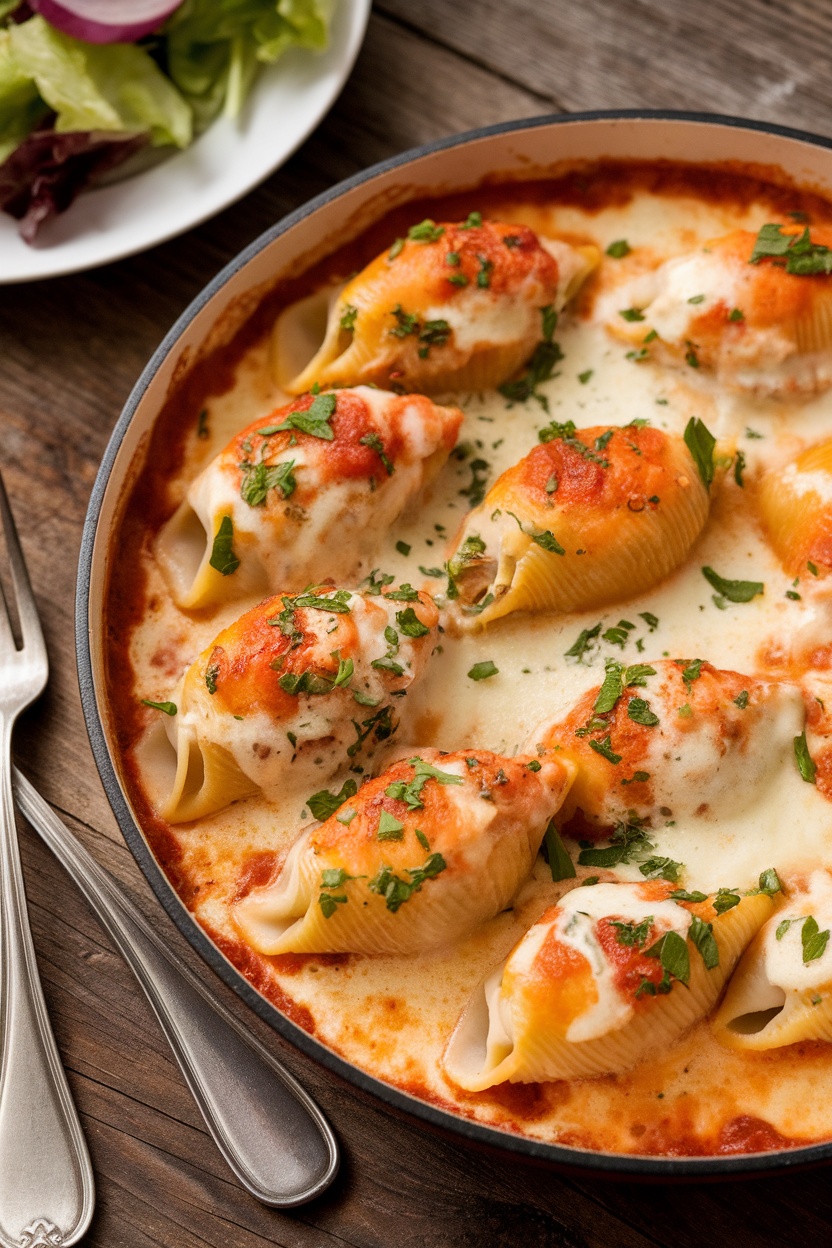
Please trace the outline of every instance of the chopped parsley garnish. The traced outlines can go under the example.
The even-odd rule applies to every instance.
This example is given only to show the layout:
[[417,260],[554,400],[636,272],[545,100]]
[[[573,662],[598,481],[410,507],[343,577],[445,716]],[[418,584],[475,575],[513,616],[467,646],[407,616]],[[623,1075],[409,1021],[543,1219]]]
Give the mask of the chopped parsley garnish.
[[376,743],[390,738],[399,726],[393,720],[392,706],[386,705],[374,715],[365,720],[360,724],[353,720],[351,721],[356,733],[356,740],[347,749],[348,758],[353,758],[371,735],[375,737]]
[[148,699],[141,699],[142,704],[151,708],[158,710],[168,716],[175,716],[177,713],[177,705],[171,701],[166,701],[158,702]]
[[640,322],[646,320],[643,314],[639,309],[631,308],[620,310],[619,314],[626,322]]
[[467,674],[470,679],[477,682],[491,677],[498,674],[499,670],[492,660],[485,660],[474,664]]
[[701,479],[706,489],[709,490],[714,474],[713,452],[716,440],[699,417],[691,417],[684,431],[684,440],[696,465]]
[[419,600],[418,592],[406,581],[396,590],[384,593],[383,597],[388,600],[396,601],[413,602]]
[[446,252],[445,260],[448,265],[452,267],[458,267],[461,263],[461,258],[459,253],[455,251]]
[[660,878],[672,883],[678,882],[679,876],[684,868],[684,864],[663,856],[652,856],[639,864],[639,872],[648,879],[656,879]]
[[490,285],[491,274],[494,266],[492,261],[483,255],[478,255],[479,268],[476,279],[477,287],[489,289]]
[[602,625],[601,621],[592,628],[582,630],[576,640],[568,650],[564,653],[564,657],[575,657],[579,662],[583,662],[583,657],[587,650],[592,648],[592,643],[598,638]]
[[396,875],[389,866],[383,866],[374,878],[368,882],[369,889],[384,898],[388,910],[394,913],[420,889],[425,881],[436,878],[446,867],[445,859],[438,853],[432,853],[421,867],[404,869],[411,878],[407,881]]
[[749,698],[749,694],[747,690],[743,690],[733,700],[734,704],[741,709],[747,709]]
[[470,484],[465,488],[460,490],[459,494],[469,499],[469,504],[472,508],[478,506],[484,499],[487,490],[488,474],[491,465],[482,458],[475,458],[468,465],[471,471],[472,477]]
[[414,828],[414,834],[419,843],[427,853],[430,853],[430,845],[428,839],[422,830],[418,828]]
[[807,561],[807,568],[811,575],[818,577],[818,567],[811,561]]
[[708,566],[704,566],[701,570],[703,575],[720,596],[734,603],[748,603],[755,597],[764,593],[764,583],[758,582],[725,579]]
[[445,571],[439,567],[426,567],[422,565],[419,565],[419,571],[425,576],[435,578],[443,578],[445,575]]
[[760,892],[769,896],[773,896],[782,891],[782,883],[775,868],[770,868],[765,870],[760,874],[758,886]]
[[677,666],[685,665],[682,674],[682,678],[689,690],[692,683],[699,679],[701,675],[701,667],[704,661],[698,658],[690,661],[684,660],[675,660]]
[[631,253],[631,248],[626,239],[620,239],[612,242],[606,249],[606,254],[612,258],[618,259],[623,258]]
[[465,221],[461,224],[459,228],[464,229],[478,228],[482,226],[482,214],[478,211],[471,211],[468,215]]
[[451,284],[458,287],[466,287],[469,283],[469,279],[465,274],[460,272],[461,273],[454,273],[448,276],[447,280]]
[[393,464],[385,452],[384,444],[380,436],[375,432],[371,432],[362,436],[359,440],[359,444],[367,446],[378,455],[389,477],[392,476],[395,469]]
[[820,931],[816,919],[810,915],[804,920],[801,932],[802,956],[805,965],[823,956],[830,937],[830,929]]
[[565,550],[549,529],[538,533],[527,533],[532,541],[543,549],[561,556],[565,555]]
[[800,774],[803,780],[808,783],[816,784],[816,765],[812,759],[807,744],[805,729],[802,733],[793,739],[795,757]]
[[288,498],[296,488],[296,481],[293,474],[294,461],[284,462],[270,467],[262,462],[256,464],[244,460],[240,465],[242,476],[240,494],[242,500],[251,506],[259,506],[264,504],[270,490],[277,489],[281,491],[283,498]]
[[673,931],[667,931],[658,942],[645,951],[645,956],[657,958],[666,976],[670,977],[687,986],[690,978],[690,964],[687,943],[679,934]]
[[404,556],[409,556],[411,550],[411,546],[403,541],[397,541],[395,547],[398,553],[402,554]]
[[688,304],[696,305],[700,304],[705,301],[706,296],[703,294],[698,294],[687,299]]
[[401,253],[405,244],[405,240],[403,237],[399,237],[393,243],[388,253],[388,260],[391,261],[397,258]]
[[832,273],[832,250],[825,246],[811,242],[808,226],[801,234],[786,235],[782,233],[782,224],[766,224],[760,228],[749,263],[756,264],[764,258],[775,257],[775,263],[783,264],[784,256],[786,273],[800,276]]
[[578,379],[580,384],[585,385],[589,382],[593,375],[594,369],[588,369],[578,375]]
[[593,739],[589,740],[589,746],[597,753],[614,765],[620,763],[622,756],[615,753],[611,745],[611,739],[609,733],[607,736],[600,741]]
[[746,467],[746,461],[744,453],[739,449],[736,453],[734,463],[734,478],[736,483],[740,488],[744,488],[743,474]]
[[306,803],[314,818],[322,822],[336,813],[344,802],[355,795],[357,791],[356,781],[350,778],[346,780],[340,791],[336,795],[325,789],[315,793],[308,798]]
[[707,895],[699,891],[688,891],[683,889],[679,889],[673,891],[669,894],[670,898],[677,901],[684,901],[700,903],[707,900]]
[[739,904],[741,899],[740,895],[735,889],[723,887],[719,889],[714,900],[713,905],[716,914],[720,915],[733,908]]
[[729,313],[728,320],[731,322],[739,322],[744,320],[744,314],[741,309],[735,308]]
[[551,872],[551,877],[554,882],[575,877],[576,873],[575,865],[564,845],[554,821],[550,820],[545,833],[544,840],[545,852]]
[[694,944],[701,956],[707,971],[716,968],[720,962],[718,946],[714,937],[712,924],[703,921],[697,916],[693,916],[688,933],[688,939]]
[[554,377],[554,368],[564,357],[559,345],[552,340],[557,324],[557,314],[552,304],[540,309],[542,321],[542,340],[536,346],[530,362],[526,370],[519,378],[504,383],[498,387],[499,393],[508,400],[509,404],[526,402],[533,397],[548,414],[549,409],[547,397],[539,393],[538,386]]
[[373,569],[369,575],[362,583],[362,587],[366,587],[364,592],[368,595],[373,596],[379,595],[385,587],[393,583],[396,578],[391,574],[380,573],[379,569]]
[[[644,862],[654,847],[645,829],[645,821],[639,818],[634,811],[630,811],[627,819],[617,823],[610,839],[610,846],[603,848],[588,847],[581,850],[578,859],[578,865],[606,868],[613,868],[623,864],[628,865],[634,862]],[[675,864],[681,869],[682,864]]]
[[403,840],[404,834],[404,824],[389,812],[384,809],[381,813],[377,833],[377,839],[380,841],[392,840],[399,841]]
[[208,439],[210,435],[207,422],[208,413],[206,408],[199,411],[197,427],[197,437],[201,440]]
[[281,688],[291,696],[297,697],[303,694],[311,696],[324,695],[330,693],[334,687],[334,678],[307,669],[300,673],[289,672],[280,677],[278,682]]
[[224,577],[233,574],[241,564],[233,549],[233,523],[230,515],[224,515],[221,520],[218,530],[213,540],[211,557],[208,563]]
[[328,422],[336,412],[337,401],[335,394],[317,394],[307,410],[291,412],[281,424],[258,430],[258,433],[262,436],[291,429],[300,431],[323,440],[332,441],[335,435]]
[[432,219],[427,218],[420,223],[411,227],[408,231],[407,236],[409,240],[424,243],[431,243],[436,241],[443,236],[445,232],[445,228],[436,224]]
[[609,644],[618,646],[623,649],[628,639],[629,632],[636,627],[630,622],[621,618],[617,625],[608,627],[602,635],[603,640],[607,641]]
[[219,666],[215,664],[211,664],[206,667],[205,676],[205,681],[206,687],[210,695],[215,694],[217,689],[217,679],[219,671]]
[[586,459],[604,468],[609,468],[610,462],[603,455],[599,455],[576,436],[576,426],[572,420],[564,422],[553,421],[538,432],[538,437],[540,442],[545,444],[555,440],[559,440]]
[[660,622],[658,617],[649,612],[642,612],[638,617],[644,620],[651,632],[657,628]]
[[460,785],[464,782],[461,777],[439,770],[418,757],[414,757],[408,760],[408,764],[414,768],[414,778],[409,781],[396,781],[387,786],[384,793],[393,799],[405,802],[410,810],[422,809],[424,805],[421,796],[422,790],[429,779],[433,778],[443,785]]
[[700,362],[696,350],[695,344],[688,340],[686,343],[688,349],[685,358],[686,362],[690,367],[698,369],[700,366]]
[[426,635],[430,632],[430,628],[419,619],[412,607],[409,607],[396,613],[396,623],[401,633],[410,638],[418,638]]
[[624,947],[640,948],[644,946],[649,938],[654,919],[652,915],[648,915],[639,924],[612,919],[608,920],[610,926],[616,929],[615,933],[618,944]]
[[354,329],[358,313],[358,307],[348,304],[345,306],[340,319],[340,328],[346,331],[353,331]]
[[528,770],[535,772],[539,772],[541,769],[541,765],[539,761],[534,759],[526,764]]
[[424,359],[428,357],[431,346],[442,346],[447,342],[451,329],[448,321],[440,319],[421,321],[417,314],[406,312],[399,303],[391,312],[397,324],[389,330],[390,335],[402,339],[411,335],[417,336],[419,344],[418,352],[419,358]]
[[633,721],[643,726],[653,727],[659,724],[659,718],[650,710],[649,701],[637,697],[630,700],[627,709],[629,718]]

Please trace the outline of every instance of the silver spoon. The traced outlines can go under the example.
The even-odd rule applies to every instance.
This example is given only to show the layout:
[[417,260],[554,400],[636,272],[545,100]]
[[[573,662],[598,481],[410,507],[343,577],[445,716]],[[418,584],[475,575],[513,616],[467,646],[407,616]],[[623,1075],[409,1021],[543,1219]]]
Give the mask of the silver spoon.
[[17,767],[13,770],[17,805],[77,885],[143,988],[218,1148],[242,1185],[261,1202],[272,1207],[293,1207],[312,1200],[332,1183],[339,1166],[338,1146],[330,1126],[316,1104],[287,1070],[221,1006],[183,963],[164,944],[112,877],[93,859]]

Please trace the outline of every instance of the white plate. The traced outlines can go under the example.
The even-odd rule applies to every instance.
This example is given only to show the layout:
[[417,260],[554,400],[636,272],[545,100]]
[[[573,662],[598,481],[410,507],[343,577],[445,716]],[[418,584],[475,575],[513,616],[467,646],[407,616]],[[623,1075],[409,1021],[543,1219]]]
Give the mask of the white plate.
[[139,252],[181,233],[218,212],[250,190],[284,162],[319,123],[337,97],[352,68],[362,43],[372,0],[339,0],[334,15],[329,49],[321,55],[292,48],[275,65],[264,67],[240,116],[233,121],[222,117],[186,150],[170,157],[151,170],[104,188],[83,193],[67,212],[47,223],[34,247],[22,242],[13,218],[0,213],[0,284],[35,280],[80,271]]

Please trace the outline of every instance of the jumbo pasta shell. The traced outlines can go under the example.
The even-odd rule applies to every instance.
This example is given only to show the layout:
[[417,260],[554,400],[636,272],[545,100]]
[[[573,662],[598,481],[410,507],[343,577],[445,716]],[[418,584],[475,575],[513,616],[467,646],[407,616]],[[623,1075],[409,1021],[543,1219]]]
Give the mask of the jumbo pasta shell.
[[[278,376],[290,393],[298,394],[311,387],[367,384],[425,392],[492,388],[508,378],[526,362],[543,336],[542,309],[557,311],[572,298],[598,261],[597,247],[575,248],[555,240],[539,240],[527,226],[487,222],[475,225],[424,222],[421,237],[413,236],[375,259],[343,288],[331,307],[322,343],[307,364],[293,378],[286,379],[286,366],[277,364]],[[275,332],[283,337],[285,357],[293,353],[292,344],[300,340],[299,327],[309,327],[321,308],[309,298],[283,314]]]
[[771,470],[764,475],[758,488],[758,504],[770,541],[785,569],[792,575],[798,576],[806,573],[808,563],[825,571],[832,568],[832,439],[828,439],[806,450],[784,467]]
[[[661,886],[596,885],[594,902],[612,915],[657,922],[663,931],[690,930],[690,911],[702,910],[710,923],[720,962],[708,968],[687,936],[689,975],[687,986],[675,982],[669,990],[635,997],[631,982],[621,992],[616,985],[603,1011],[598,1009],[602,993],[610,996],[609,969],[602,947],[587,945],[586,955],[563,943],[564,918],[593,906],[582,889],[572,891],[562,903],[546,912],[514,949],[504,964],[477,990],[452,1034],[442,1061],[447,1075],[462,1088],[475,1093],[504,1082],[534,1082],[588,1077],[623,1072],[671,1044],[713,1007],[727,978],[751,938],[772,911],[772,900],[763,894],[745,897],[732,909],[718,916],[706,903],[685,908],[660,897]],[[640,952],[632,951],[637,964]]]
[[661,581],[684,561],[707,520],[710,498],[682,438],[650,428],[607,429],[600,427],[577,431],[572,424],[555,426],[556,434],[500,477],[479,507],[469,514],[450,554],[449,564],[463,614],[482,626],[517,610],[570,612],[585,610],[640,593]]
[[[443,755],[433,749],[394,766],[364,787],[318,828],[303,835],[292,848],[276,881],[249,894],[235,906],[235,921],[248,942],[261,953],[334,952],[405,954],[436,948],[462,938],[505,908],[529,873],[547,825],[561,803],[574,773],[571,766],[552,755],[509,759],[480,750]],[[418,791],[407,790],[425,765],[432,769]]]

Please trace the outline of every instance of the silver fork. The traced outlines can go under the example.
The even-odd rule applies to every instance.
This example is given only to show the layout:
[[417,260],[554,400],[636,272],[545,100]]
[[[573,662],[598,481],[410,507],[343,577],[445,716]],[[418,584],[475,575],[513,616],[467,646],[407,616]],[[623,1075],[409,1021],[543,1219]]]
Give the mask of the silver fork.
[[0,516],[7,549],[21,642],[16,644],[6,600],[0,586],[0,1245],[4,1248],[31,1248],[44,1244],[74,1245],[88,1227],[94,1209],[94,1180],[89,1155],[46,1012],[29,925],[17,838],[11,782],[11,740],[16,717],[43,691],[48,675],[48,661],[41,627],[3,482],[0,475]]

